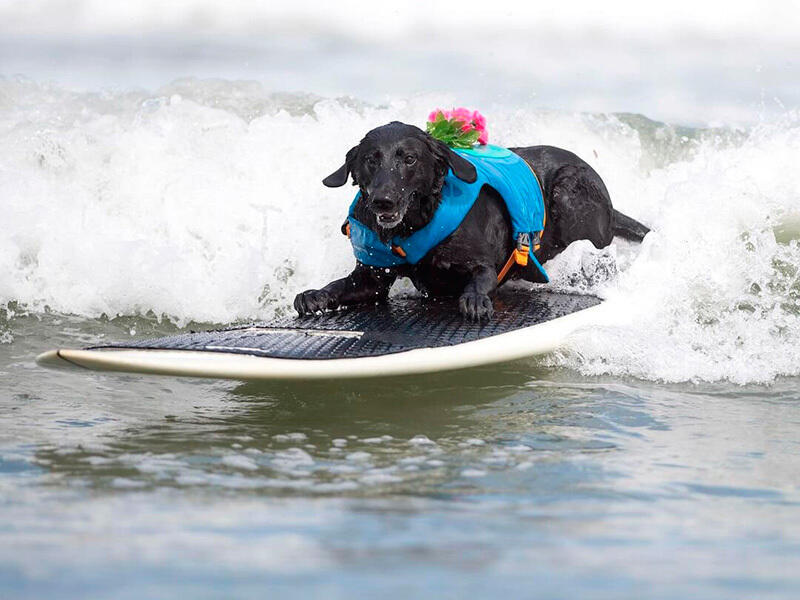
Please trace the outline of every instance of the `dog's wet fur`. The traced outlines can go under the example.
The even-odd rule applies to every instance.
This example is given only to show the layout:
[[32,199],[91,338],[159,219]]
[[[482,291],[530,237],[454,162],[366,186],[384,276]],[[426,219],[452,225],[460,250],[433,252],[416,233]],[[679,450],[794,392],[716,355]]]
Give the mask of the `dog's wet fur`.
[[[397,277],[409,277],[421,292],[437,296],[459,296],[459,310],[466,318],[477,320],[489,318],[494,314],[491,297],[497,288],[497,275],[507,260],[514,246],[509,215],[502,197],[490,186],[484,185],[471,209],[457,229],[416,264],[388,268],[368,266],[358,262],[350,275],[332,282],[319,290],[309,290],[295,296],[294,306],[300,315],[307,315],[348,305],[383,302]],[[347,152],[344,164],[322,182],[329,187],[343,186],[351,175],[362,194],[354,209],[355,218],[374,231],[386,242],[397,236],[405,237],[422,228],[431,220],[440,202],[444,179],[451,168],[455,177],[471,183],[477,176],[474,166],[447,146],[416,127],[398,122],[393,122],[369,131],[361,142]],[[510,148],[530,165],[541,183],[546,209],[546,224],[537,256],[541,264],[561,252],[574,240],[589,239],[598,249],[609,245],[615,235],[640,242],[650,229],[614,209],[601,177],[587,163],[569,151],[549,146]],[[527,267],[512,267],[509,279],[520,277],[535,282],[542,282],[542,276],[531,262]]]

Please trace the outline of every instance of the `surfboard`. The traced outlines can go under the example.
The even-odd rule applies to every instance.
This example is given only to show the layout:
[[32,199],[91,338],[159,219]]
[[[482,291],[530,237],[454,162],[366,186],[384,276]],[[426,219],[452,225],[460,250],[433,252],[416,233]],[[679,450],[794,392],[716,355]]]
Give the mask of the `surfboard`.
[[37,362],[44,367],[69,367],[143,374],[251,380],[289,380],[363,378],[427,373],[467,368],[519,359],[553,351],[575,329],[596,323],[602,300],[593,296],[503,287],[494,299],[495,313],[491,320],[478,323],[465,320],[459,313],[455,299],[428,299],[417,297],[396,297],[381,305],[353,307],[315,316],[284,316],[265,322],[210,331],[185,333],[161,338],[129,341],[85,348],[52,350],[37,356]]

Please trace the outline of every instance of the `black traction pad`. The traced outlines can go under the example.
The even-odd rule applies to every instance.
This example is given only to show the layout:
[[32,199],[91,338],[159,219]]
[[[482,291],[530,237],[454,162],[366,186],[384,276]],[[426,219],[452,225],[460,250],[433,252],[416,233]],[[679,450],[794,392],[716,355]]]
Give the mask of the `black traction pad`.
[[425,299],[417,297],[393,297],[384,305],[354,307],[316,316],[285,316],[266,322],[214,331],[190,333],[160,338],[98,346],[89,349],[157,349],[223,352],[286,359],[326,359],[376,356],[423,348],[443,347],[476,340],[540,324],[599,304],[601,300],[595,296],[513,289],[500,291],[494,299],[495,314],[491,320],[478,323],[467,321],[459,314],[456,299]]

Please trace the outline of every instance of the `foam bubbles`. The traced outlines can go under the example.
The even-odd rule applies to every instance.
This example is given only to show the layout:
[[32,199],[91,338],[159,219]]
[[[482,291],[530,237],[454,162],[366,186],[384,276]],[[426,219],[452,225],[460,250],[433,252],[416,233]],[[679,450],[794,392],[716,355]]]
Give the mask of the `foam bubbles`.
[[[14,301],[33,311],[52,310],[91,318],[120,315],[166,316],[181,324],[193,321],[224,323],[265,318],[290,309],[294,294],[348,273],[354,259],[339,230],[353,189],[327,190],[319,181],[342,163],[344,152],[370,128],[394,119],[420,124],[430,106],[451,104],[452,99],[431,95],[374,107],[352,100],[321,99],[309,94],[275,96],[255,84],[183,80],[155,92],[78,93],[21,79],[0,80],[0,195],[5,226],[0,231],[0,307]],[[587,374],[613,374],[672,381],[727,379],[745,384],[800,373],[800,264],[798,192],[800,188],[800,119],[795,113],[748,130],[680,130],[628,115],[592,115],[519,108],[514,110],[487,107],[494,141],[509,146],[544,142],[568,148],[586,159],[604,178],[616,207],[654,228],[642,245],[619,241],[601,251],[579,241],[548,264],[554,288],[601,294],[609,300],[603,325],[576,334],[562,351],[545,359],[546,364],[573,368]],[[0,344],[13,340],[13,319],[0,321]]]
[[17,80],[0,82],[5,102],[0,134],[4,142],[0,178],[5,226],[0,236],[0,302],[18,300],[35,309],[45,308],[87,316],[154,313],[185,321],[225,322],[268,315],[277,307],[286,307],[298,290],[317,285],[351,266],[351,253],[339,230],[350,194],[325,191],[319,180],[342,163],[344,153],[365,129],[388,119],[389,111],[360,111],[335,101],[322,101],[300,115],[266,104],[256,111],[246,98],[249,121],[232,109],[216,108],[204,84],[181,87],[186,95],[108,94],[76,94]]
[[740,146],[719,148],[711,141],[701,144],[692,160],[674,163],[640,178],[636,186],[642,213],[656,229],[647,238],[627,271],[601,290],[609,299],[606,325],[576,335],[566,350],[553,362],[575,367],[588,374],[616,374],[671,381],[728,379],[740,383],[769,381],[777,376],[800,374],[800,279],[800,246],[792,226],[798,212],[798,174],[795,166],[800,158],[800,121],[792,115],[784,122],[755,129]]
[[233,454],[225,456],[221,459],[221,463],[229,467],[236,469],[248,470],[253,471],[258,469],[257,463],[251,458],[242,454]]

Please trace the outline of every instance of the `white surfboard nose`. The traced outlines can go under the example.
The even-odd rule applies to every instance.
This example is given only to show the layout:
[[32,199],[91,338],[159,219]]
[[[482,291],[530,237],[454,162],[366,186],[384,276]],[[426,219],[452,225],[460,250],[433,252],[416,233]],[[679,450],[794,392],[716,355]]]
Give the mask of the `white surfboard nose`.
[[94,367],[90,364],[84,364],[81,358],[84,356],[91,356],[87,350],[67,349],[55,349],[39,354],[35,359],[36,363],[40,366],[52,369],[68,369],[85,368],[90,369]]
[[52,350],[39,354],[35,359],[36,363],[41,366],[49,368],[65,368],[70,366],[74,366],[60,356],[59,350]]

